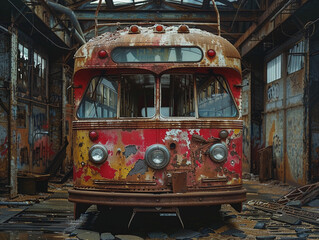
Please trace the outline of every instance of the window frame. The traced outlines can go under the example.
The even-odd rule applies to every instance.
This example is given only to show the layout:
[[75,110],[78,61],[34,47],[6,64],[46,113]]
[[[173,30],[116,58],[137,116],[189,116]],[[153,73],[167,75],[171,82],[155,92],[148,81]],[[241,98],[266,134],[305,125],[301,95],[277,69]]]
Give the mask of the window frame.
[[[221,119],[232,119],[240,117],[240,112],[239,107],[236,102],[228,82],[226,78],[222,75],[218,74],[210,74],[208,73],[204,74],[200,74],[184,72],[184,73],[177,72],[168,74],[176,75],[188,74],[193,76],[193,85],[194,109],[194,116],[170,116],[166,117],[161,115],[162,92],[161,81],[161,76],[168,73],[164,73],[157,75],[154,73],[147,73],[154,76],[154,106],[155,114],[150,117],[127,117],[121,116],[120,111],[122,103],[121,99],[121,86],[122,76],[124,75],[135,74],[133,73],[113,74],[110,76],[117,76],[116,80],[117,84],[117,89],[118,93],[117,98],[117,113],[115,117],[106,118],[104,117],[97,118],[87,117],[80,117],[79,112],[82,104],[84,100],[84,97],[87,93],[89,89],[92,80],[97,77],[108,77],[105,73],[101,75],[99,74],[92,76],[88,84],[81,100],[76,110],[76,115],[79,120],[111,120],[118,119],[122,120],[129,119],[153,119],[157,118],[164,119],[206,119],[210,118]],[[226,87],[225,89],[228,93],[235,107],[236,115],[224,117],[225,116],[216,117],[206,116],[208,117],[199,116],[199,111],[198,107],[199,97],[196,81],[198,75],[209,75],[222,78],[224,82]],[[159,105],[157,109],[157,98],[159,98]],[[159,91],[156,89],[159,88]],[[156,95],[159,94],[159,96]],[[103,101],[103,95],[102,98]]]

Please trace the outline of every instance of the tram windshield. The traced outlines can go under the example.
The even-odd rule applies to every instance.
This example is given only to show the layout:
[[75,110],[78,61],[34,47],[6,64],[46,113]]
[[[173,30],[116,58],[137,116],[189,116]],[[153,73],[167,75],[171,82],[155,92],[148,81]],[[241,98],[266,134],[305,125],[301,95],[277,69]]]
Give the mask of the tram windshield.
[[[155,76],[150,74],[122,74],[124,75],[102,76],[97,76],[92,79],[80,104],[78,111],[78,118],[108,118],[125,117],[130,118],[134,117],[151,118],[155,116],[156,112],[156,83]],[[165,118],[176,117],[196,117],[195,98],[197,94],[197,109],[199,117],[234,117],[238,115],[238,112],[225,80],[222,76],[209,75],[177,74],[163,74],[160,79],[160,115]],[[195,89],[198,91],[195,96]],[[119,117],[117,115],[119,107]]]

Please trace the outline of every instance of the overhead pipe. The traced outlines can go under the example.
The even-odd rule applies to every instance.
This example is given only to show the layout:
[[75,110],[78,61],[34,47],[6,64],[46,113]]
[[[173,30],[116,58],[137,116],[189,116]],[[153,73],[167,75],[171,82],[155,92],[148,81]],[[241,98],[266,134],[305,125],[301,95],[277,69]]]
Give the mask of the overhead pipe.
[[74,35],[78,42],[80,42],[82,45],[86,43],[85,38],[83,38],[79,32],[75,29],[73,29]]
[[[82,44],[86,42],[85,39],[82,29],[78,21],[74,12],[69,8],[57,3],[53,2],[49,0],[46,0],[46,3],[52,8],[57,11],[67,15],[72,23],[76,30],[75,32],[78,32],[79,36],[81,40],[80,41]],[[75,35],[78,40],[78,38],[77,33]]]

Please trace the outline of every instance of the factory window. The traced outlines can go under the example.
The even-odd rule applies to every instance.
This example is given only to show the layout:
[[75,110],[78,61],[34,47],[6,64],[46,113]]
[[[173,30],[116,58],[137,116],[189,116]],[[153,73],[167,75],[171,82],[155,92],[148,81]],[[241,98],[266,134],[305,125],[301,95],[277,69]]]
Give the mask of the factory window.
[[28,79],[29,67],[28,69],[29,63],[29,49],[23,45],[19,43],[18,46],[18,62],[17,60],[18,65],[17,69],[18,73],[17,83],[18,91],[21,92],[26,93],[28,89]]
[[282,54],[281,54],[267,63],[267,83],[270,83],[281,78],[281,74],[282,58]]
[[289,50],[288,56],[287,67],[288,74],[290,74],[299,70],[303,68],[304,64],[304,48],[305,44],[304,41],[298,42],[295,46],[290,49]]
[[33,94],[35,97],[39,96],[46,97],[46,78],[47,66],[47,62],[41,55],[36,52],[34,52],[33,57],[33,77],[34,75],[33,82]]

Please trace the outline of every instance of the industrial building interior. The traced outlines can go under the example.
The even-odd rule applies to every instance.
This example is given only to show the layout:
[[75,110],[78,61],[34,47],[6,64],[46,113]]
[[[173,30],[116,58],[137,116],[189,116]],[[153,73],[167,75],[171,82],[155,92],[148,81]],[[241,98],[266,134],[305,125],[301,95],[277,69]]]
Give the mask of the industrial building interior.
[[[0,12],[0,197],[5,207],[1,208],[0,239],[18,239],[19,235],[7,224],[14,215],[7,214],[10,207],[25,210],[26,206],[30,206],[30,201],[26,201],[28,194],[43,197],[39,192],[47,192],[47,185],[34,187],[32,182],[44,182],[56,190],[62,186],[54,184],[70,181],[73,169],[72,136],[73,104],[73,86],[74,54],[79,48],[95,36],[95,26],[96,22],[106,24],[98,30],[98,35],[108,32],[112,32],[133,25],[171,22],[184,24],[216,34],[217,30],[214,24],[217,18],[212,0],[2,0]],[[286,190],[299,189],[300,194],[312,196],[312,200],[319,196],[319,170],[319,67],[319,0],[214,0],[219,12],[221,36],[234,45],[241,55],[242,73],[242,103],[240,109],[243,122],[243,151],[242,164],[243,178],[247,180],[248,199],[259,191],[268,189],[267,196],[274,194],[274,198],[283,195]],[[319,239],[317,224],[309,221],[307,226],[298,226],[313,232],[302,232],[303,236],[286,234],[278,235],[267,228],[253,233],[240,230],[223,235],[216,230],[206,231],[202,239],[212,239],[255,239],[262,230],[264,235],[275,235],[275,238],[258,238],[266,239],[307,239]],[[44,238],[41,234],[21,239],[53,239],[54,231],[68,239],[97,239],[90,229],[82,230],[82,234],[89,237],[66,233],[61,223],[59,227],[53,228],[46,226],[51,235]],[[260,215],[260,219],[241,220],[237,215],[234,225],[247,224],[254,230],[255,222],[270,217],[258,207],[249,211]],[[169,238],[184,239],[199,238],[194,232],[189,231]],[[295,225],[290,214],[279,228],[287,228]],[[61,212],[73,211],[66,199],[61,204]],[[235,221],[230,213],[220,218],[224,225],[226,220]],[[88,221],[94,216],[89,214],[83,221]],[[30,227],[31,231],[37,232],[36,228]]]

